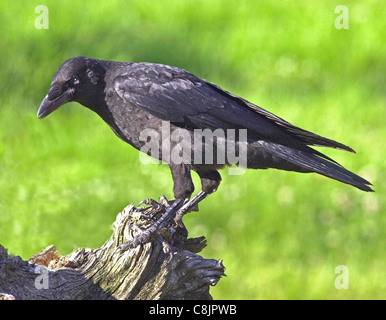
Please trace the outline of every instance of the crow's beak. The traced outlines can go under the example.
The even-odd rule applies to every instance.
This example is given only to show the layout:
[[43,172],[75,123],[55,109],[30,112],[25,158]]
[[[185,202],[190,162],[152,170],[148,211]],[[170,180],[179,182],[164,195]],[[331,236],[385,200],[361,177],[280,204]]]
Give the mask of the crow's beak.
[[52,87],[51,88],[49,92],[45,97],[42,102],[38,110],[37,114],[38,118],[43,118],[47,116],[62,105],[68,102],[72,99],[73,95],[73,91],[72,90],[68,90],[64,91],[58,95],[54,94],[50,94],[56,89]]

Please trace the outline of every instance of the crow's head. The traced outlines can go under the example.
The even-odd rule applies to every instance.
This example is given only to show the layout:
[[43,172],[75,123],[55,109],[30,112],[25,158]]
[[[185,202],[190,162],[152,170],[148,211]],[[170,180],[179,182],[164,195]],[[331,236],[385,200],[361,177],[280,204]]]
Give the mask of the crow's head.
[[101,64],[96,60],[84,57],[76,57],[65,61],[59,68],[53,77],[50,89],[40,105],[37,115],[40,119],[45,117],[65,103],[72,101],[76,101],[85,104],[93,98],[99,90],[102,82],[105,71]]

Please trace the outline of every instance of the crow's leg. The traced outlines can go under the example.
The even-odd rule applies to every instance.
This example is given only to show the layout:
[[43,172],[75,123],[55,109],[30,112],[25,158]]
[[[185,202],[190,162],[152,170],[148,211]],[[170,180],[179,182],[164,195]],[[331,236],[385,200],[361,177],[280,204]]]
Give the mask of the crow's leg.
[[152,235],[169,222],[175,219],[178,210],[184,203],[188,201],[191,195],[194,190],[194,186],[191,177],[190,172],[190,168],[184,164],[178,165],[171,164],[170,167],[174,183],[174,190],[175,200],[172,205],[169,206],[164,214],[151,226],[147,229],[144,230],[132,240],[119,246],[120,249],[131,249],[137,246],[142,243],[148,242]]
[[204,199],[209,195],[217,190],[221,182],[221,177],[218,171],[214,170],[201,170],[197,172],[200,177],[202,186],[202,190],[195,195],[192,199],[187,202],[179,209],[177,214],[175,220],[177,224],[182,224],[182,217],[187,213],[193,210],[198,211],[198,203]]
[[173,192],[176,200],[181,199],[185,200],[190,198],[194,190],[194,185],[191,176],[190,169],[187,165],[183,164],[176,165],[174,164],[169,164],[174,184]]

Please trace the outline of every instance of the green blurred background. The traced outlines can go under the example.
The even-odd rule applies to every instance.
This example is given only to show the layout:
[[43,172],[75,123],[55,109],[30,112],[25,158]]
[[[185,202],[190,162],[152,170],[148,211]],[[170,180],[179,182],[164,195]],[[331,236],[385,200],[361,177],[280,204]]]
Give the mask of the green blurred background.
[[[372,182],[377,193],[366,193],[344,184],[313,174],[300,174],[272,170],[250,171],[240,176],[230,176],[223,170],[223,182],[218,191],[200,205],[200,212],[187,215],[184,219],[192,237],[206,235],[209,244],[202,253],[204,257],[224,260],[227,275],[210,291],[215,299],[386,299],[386,254],[385,183],[386,178],[385,151],[385,110],[386,86],[385,7],[383,1],[344,1],[349,10],[349,30],[335,29],[335,7],[343,3],[336,1],[147,1],[15,1],[5,0],[0,3],[0,84],[0,243],[12,253],[26,259],[53,243],[62,255],[67,254],[77,247],[99,247],[111,234],[111,226],[117,214],[129,203],[137,204],[145,198],[172,197],[172,180],[167,166],[141,164],[136,150],[122,142],[97,115],[75,103],[67,104],[43,121],[36,119],[37,108],[48,90],[53,74],[64,60],[79,55],[108,60],[157,62],[181,67],[259,105],[296,125],[351,146],[358,154],[323,149],[325,153]],[[346,265],[349,271],[349,290],[337,290],[334,284],[337,265]],[[35,6],[45,4],[49,10],[49,30],[35,28]],[[196,191],[201,187],[195,174]]]

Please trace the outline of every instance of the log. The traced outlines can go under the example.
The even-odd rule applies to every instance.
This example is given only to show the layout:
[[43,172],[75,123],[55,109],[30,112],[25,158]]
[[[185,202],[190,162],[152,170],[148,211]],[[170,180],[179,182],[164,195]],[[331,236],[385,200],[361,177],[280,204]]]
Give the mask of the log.
[[208,300],[212,298],[209,292],[210,287],[216,285],[225,272],[222,260],[206,259],[197,254],[207,245],[204,237],[192,238],[188,239],[188,232],[183,224],[178,226],[172,223],[163,228],[151,238],[149,242],[132,249],[123,250],[117,247],[130,240],[139,232],[139,228],[147,228],[159,218],[165,211],[165,205],[153,202],[152,206],[135,208],[133,204],[128,206],[118,214],[114,223],[112,236],[100,247],[95,249],[80,248],[68,255],[62,257],[52,245],[26,261],[17,256],[8,255],[7,250],[0,245],[0,299],[33,300],[84,300],[100,300],[104,299],[131,300],[192,299]]

